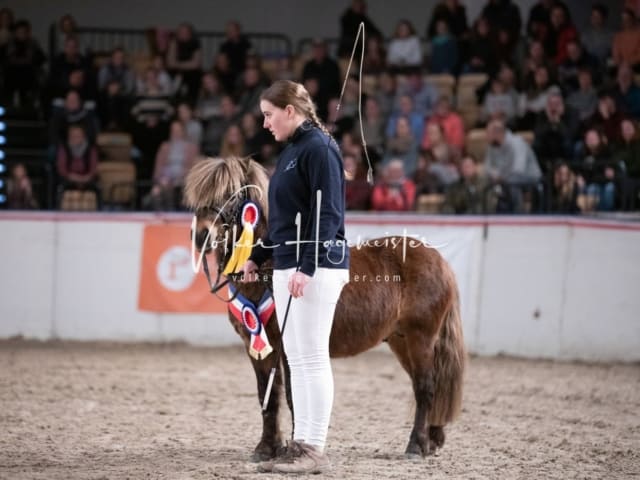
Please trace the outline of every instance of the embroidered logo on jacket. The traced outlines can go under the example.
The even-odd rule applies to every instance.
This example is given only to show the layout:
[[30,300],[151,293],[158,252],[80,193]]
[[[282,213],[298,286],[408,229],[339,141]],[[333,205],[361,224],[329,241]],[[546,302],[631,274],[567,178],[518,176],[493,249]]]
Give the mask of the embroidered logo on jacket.
[[287,171],[295,168],[297,164],[297,157],[291,160],[290,160],[286,166],[284,171]]

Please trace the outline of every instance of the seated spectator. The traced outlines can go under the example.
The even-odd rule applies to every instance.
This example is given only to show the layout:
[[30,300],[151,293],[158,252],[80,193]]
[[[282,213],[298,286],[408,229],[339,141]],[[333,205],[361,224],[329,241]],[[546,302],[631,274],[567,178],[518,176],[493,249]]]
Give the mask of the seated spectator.
[[67,94],[62,105],[55,104],[49,124],[50,129],[49,136],[49,141],[50,145],[55,146],[65,142],[68,137],[68,130],[70,125],[82,125],[84,134],[90,143],[95,143],[98,131],[98,120],[90,104],[84,104],[78,92],[74,90],[70,90]]
[[429,170],[437,179],[439,191],[444,191],[450,185],[459,179],[459,173],[457,163],[460,156],[460,149],[448,144],[445,138],[443,126],[436,122],[426,125],[425,134],[429,147],[425,150],[431,161]]
[[135,76],[129,67],[125,62],[124,51],[120,46],[113,49],[109,61],[103,65],[98,74],[98,87],[100,95],[99,109],[102,125],[105,130],[123,130],[127,124],[131,98],[135,90]]
[[177,120],[182,124],[188,141],[199,147],[201,143],[203,129],[201,124],[198,120],[194,118],[193,111],[190,105],[185,102],[181,102],[177,108]]
[[579,193],[582,189],[582,180],[571,170],[566,162],[560,162],[554,167],[553,174],[553,180],[550,194],[551,198],[550,213],[571,214],[581,213],[578,204],[578,197]]
[[224,133],[230,125],[237,122],[237,107],[230,96],[224,95],[221,101],[221,116],[212,118],[208,121],[204,129],[202,147],[204,153],[208,156],[218,156],[222,145],[222,140]]
[[635,83],[633,73],[631,67],[627,64],[619,64],[616,79],[616,86],[613,93],[614,94],[618,110],[627,115],[637,120],[640,120],[640,87]]
[[37,104],[40,90],[40,79],[42,75],[42,67],[46,60],[45,55],[36,40],[32,36],[31,25],[26,19],[15,22],[13,36],[0,52],[1,68],[4,79],[3,84],[4,98],[0,99],[6,105],[13,105],[17,107],[32,107]]
[[593,116],[588,119],[585,123],[585,128],[594,128],[602,132],[604,136],[609,142],[614,143],[618,142],[622,139],[620,135],[622,122],[626,117],[617,107],[613,93],[606,91],[602,91],[599,95],[597,109]]
[[[346,9],[340,19],[340,33],[338,49],[338,56],[342,58],[350,56],[353,50],[353,46],[355,42],[361,22],[365,24],[366,37],[374,37],[383,38],[382,33],[369,18],[366,13],[367,6],[365,0],[352,0],[350,7]],[[361,54],[358,49],[357,55]]]
[[379,75],[386,70],[387,66],[386,62],[387,54],[384,45],[379,37],[375,36],[368,36],[366,39],[366,47],[363,65],[363,74]]
[[408,118],[400,115],[396,120],[395,132],[393,136],[387,138],[386,145],[385,155],[382,162],[386,164],[393,160],[402,160],[404,169],[407,175],[412,176],[416,168],[418,152],[418,142],[412,131]]
[[33,195],[31,180],[28,175],[25,166],[21,163],[14,165],[11,171],[11,175],[7,182],[7,208],[16,210],[33,209],[38,209],[38,204]]
[[619,180],[620,175],[615,162],[607,145],[607,140],[596,128],[590,128],[585,134],[584,139],[585,151],[574,165],[574,169],[582,178],[586,187],[586,193],[593,201],[597,210],[606,211],[612,211],[615,205],[616,185],[617,176]]
[[154,184],[149,195],[143,201],[144,207],[156,210],[175,210],[178,206],[181,188],[183,185],[186,174],[197,159],[198,151],[197,146],[187,140],[185,130],[180,122],[175,121],[171,123],[169,140],[162,143],[156,157],[153,178]]
[[518,135],[514,134],[506,128],[505,123],[501,120],[492,120],[487,126],[487,139],[489,143],[485,158],[485,169],[492,181],[506,184],[509,189],[509,196],[512,202],[512,207],[515,212],[521,212],[523,206],[522,187],[532,186],[541,180],[542,173],[535,154],[527,142]]
[[360,158],[350,152],[343,155],[344,163],[344,168],[347,175],[345,197],[347,210],[354,210],[365,211],[370,209],[372,188],[367,181],[367,172]]
[[447,22],[444,20],[439,20],[436,24],[436,34],[431,41],[430,69],[432,73],[437,74],[446,73],[454,75],[457,74],[457,70],[459,58],[458,53],[458,42],[456,38],[451,35]]
[[97,184],[98,166],[98,155],[96,146],[87,136],[83,127],[79,125],[71,125],[68,130],[67,141],[58,146],[56,163],[59,186],[58,185],[59,200],[62,200],[62,193],[67,190],[84,191],[92,191],[96,194],[96,198],[99,204],[100,196]]
[[282,54],[277,60],[277,66],[275,74],[272,80],[288,80],[295,81],[296,77],[293,68],[293,55],[288,55]]
[[152,60],[152,65],[139,74],[136,79],[136,95],[145,95],[148,87],[147,84],[149,79],[147,77],[149,71],[153,72],[155,78],[153,82],[154,86],[153,90],[164,96],[172,96],[176,88],[176,87],[165,67],[165,63],[164,58],[160,55],[155,55]]
[[395,136],[397,121],[399,117],[404,117],[408,119],[413,137],[417,139],[421,139],[424,128],[424,115],[414,107],[413,99],[410,95],[405,94],[405,95],[400,96],[398,104],[399,104],[399,108],[397,112],[392,113],[387,122],[387,126],[385,132],[387,139]]
[[493,74],[496,68],[496,62],[493,56],[493,45],[487,20],[481,16],[476,21],[469,39],[467,49],[467,60],[463,68],[463,73],[480,73]]
[[236,124],[231,124],[224,133],[220,152],[220,156],[224,158],[231,157],[243,157],[246,155],[245,146],[245,140],[241,128]]
[[552,8],[556,1],[557,0],[540,0],[531,7],[527,23],[526,30],[527,34],[530,38],[539,40],[545,38],[549,33],[551,26],[551,20],[550,20]]
[[500,118],[504,120],[508,123],[512,123],[516,118],[518,114],[518,106],[516,101],[510,93],[506,91],[504,83],[500,79],[496,78],[491,81],[491,88],[485,97],[483,105],[480,114],[480,120],[486,123],[496,118]]
[[316,79],[318,83],[317,102],[318,107],[326,115],[326,108],[330,98],[339,96],[341,88],[340,71],[337,62],[328,56],[327,45],[325,41],[321,39],[313,40],[312,57],[303,67],[302,78],[303,82],[311,78]]
[[400,20],[396,27],[395,33],[388,46],[387,65],[393,70],[399,72],[405,72],[413,68],[418,68],[422,66],[423,60],[423,55],[420,41],[411,22],[407,20]]
[[56,50],[54,54],[59,52],[68,37],[74,37],[78,38],[79,34],[77,21],[72,15],[67,13],[61,16],[55,25],[55,38]]
[[[567,44],[567,55],[565,60],[558,68],[558,79],[562,88],[566,96],[574,92],[579,88],[578,79],[578,73],[580,69],[590,69],[593,75],[597,75],[598,68],[594,59],[586,52],[585,52],[577,39],[572,39]],[[598,83],[596,76],[596,83]]]
[[326,127],[337,140],[339,140],[345,135],[352,131],[354,124],[354,118],[350,116],[346,116],[345,113],[346,109],[338,108],[339,98],[333,98],[329,100],[327,117],[325,123],[324,121]]
[[242,116],[241,123],[241,129],[245,144],[244,147],[245,155],[250,156],[261,164],[263,160],[260,155],[263,145],[272,142],[268,132],[260,125],[258,123],[257,117],[249,113],[247,113]]
[[88,60],[80,53],[79,42],[76,36],[67,36],[63,45],[63,51],[52,60],[50,68],[48,84],[49,94],[51,98],[64,98],[66,94],[71,87],[69,81],[72,73],[77,70],[82,71],[85,77],[90,77],[90,66]]
[[640,27],[638,26],[636,14],[632,9],[626,8],[622,14],[622,29],[614,35],[612,50],[613,62],[617,65],[625,63],[631,65],[634,69],[640,62]]
[[387,119],[396,108],[396,101],[398,93],[396,78],[391,72],[383,72],[379,77],[379,83],[377,93],[374,95],[380,107],[383,118]]
[[624,167],[626,177],[638,181],[640,180],[640,130],[637,123],[630,119],[624,119],[621,125],[621,139],[614,146],[614,160],[621,163]]
[[236,88],[236,75],[232,69],[229,59],[226,53],[220,52],[215,56],[212,73],[218,78],[224,92],[229,95],[234,95]]
[[534,140],[533,147],[545,171],[559,159],[570,159],[573,154],[573,147],[578,135],[579,122],[576,114],[570,109],[565,107],[562,95],[559,89],[552,89],[548,95],[545,110],[539,114],[534,131]]
[[222,89],[218,78],[212,73],[205,73],[202,78],[202,83],[196,104],[195,111],[195,116],[201,120],[206,125],[208,121],[213,118],[221,116],[221,102],[223,95]]
[[486,18],[489,23],[491,30],[495,32],[502,27],[508,28],[511,38],[515,38],[519,36],[522,28],[522,21],[519,6],[513,3],[512,0],[489,0],[480,14]]
[[370,154],[375,156],[374,163],[382,157],[384,153],[385,133],[386,122],[382,115],[379,105],[375,97],[367,97],[364,109],[362,130],[364,133],[364,139],[362,138],[359,120],[354,127],[353,133],[360,143],[365,139]]
[[540,67],[546,68],[549,79],[555,79],[554,72],[555,72],[554,65],[549,60],[545,52],[544,47],[542,42],[538,40],[533,40],[529,43],[528,52],[523,62],[521,73],[524,80],[524,84],[530,86],[534,83],[536,73]]
[[261,81],[259,69],[253,67],[249,67],[242,73],[242,84],[239,90],[240,93],[237,105],[239,114],[250,113],[257,115],[261,113],[259,107],[260,95],[266,87]]
[[521,95],[519,108],[521,115],[520,128],[527,129],[533,129],[537,118],[546,107],[549,93],[553,91],[557,91],[558,87],[551,85],[549,71],[546,66],[539,66],[536,71],[533,83],[527,86],[526,92]]
[[434,161],[433,157],[430,151],[420,150],[418,157],[417,166],[412,178],[413,181],[416,186],[416,196],[434,194],[441,192],[439,180],[436,175],[432,172],[431,168]]
[[232,20],[227,23],[225,30],[225,40],[220,46],[219,51],[227,56],[232,74],[237,79],[246,66],[247,57],[252,47],[251,43],[242,32],[241,26],[238,21]]
[[585,49],[591,56],[595,58],[599,65],[599,70],[602,71],[606,68],[608,58],[610,57],[613,38],[613,33],[606,25],[608,14],[608,7],[602,3],[597,3],[592,5],[590,19],[590,26],[580,33],[580,39]]
[[[431,123],[436,123],[442,127],[446,143],[461,151],[465,145],[465,132],[464,123],[459,114],[451,109],[451,101],[448,96],[444,95],[439,98],[434,113],[427,122],[427,128]],[[424,135],[422,137],[422,149],[430,149],[430,144],[429,137],[425,129]]]
[[196,97],[200,83],[202,72],[202,48],[200,40],[197,36],[192,25],[185,23],[181,23],[178,27],[174,38],[171,40],[167,54],[167,66],[172,75],[181,77],[181,96],[190,100],[194,101]]
[[4,7],[0,9],[0,50],[4,48],[8,44],[11,39],[13,35],[14,25],[15,21],[13,12],[10,8]]
[[501,26],[498,30],[493,43],[493,54],[496,64],[501,65],[521,65],[524,54],[521,50],[522,49],[519,35],[513,36],[512,30],[507,26]]
[[410,211],[414,210],[415,202],[415,186],[413,182],[405,176],[403,160],[398,159],[390,161],[383,169],[381,181],[373,188],[371,200],[372,209],[376,211]]
[[595,89],[593,86],[592,74],[591,69],[586,68],[578,71],[578,77],[579,89],[570,94],[566,101],[567,105],[577,113],[581,122],[583,122],[593,116],[596,111],[598,104],[598,97]]
[[476,159],[471,155],[467,155],[463,157],[460,166],[460,176],[458,180],[450,186],[446,192],[445,201],[443,208],[443,213],[467,214],[485,214],[494,212],[496,201],[488,175],[481,170]]
[[578,38],[578,33],[570,18],[570,13],[567,7],[564,3],[556,3],[553,7],[551,13],[551,29],[547,45],[545,45],[545,49],[549,55],[553,58],[556,65],[562,64],[567,59],[567,46],[570,41]]
[[420,69],[415,69],[407,74],[406,82],[397,89],[396,102],[393,109],[401,109],[401,97],[408,94],[412,99],[413,109],[423,117],[430,117],[439,97],[438,90],[432,84],[425,81]]

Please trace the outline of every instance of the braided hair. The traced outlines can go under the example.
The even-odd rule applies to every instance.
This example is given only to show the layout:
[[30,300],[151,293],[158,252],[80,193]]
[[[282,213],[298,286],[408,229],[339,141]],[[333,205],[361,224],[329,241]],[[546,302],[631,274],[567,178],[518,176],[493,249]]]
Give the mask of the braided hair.
[[284,109],[287,105],[291,105],[296,111],[308,119],[326,135],[332,138],[330,133],[317,116],[316,108],[308,92],[302,84],[287,80],[277,80],[268,88],[261,93],[260,100],[265,100],[271,103],[276,107]]

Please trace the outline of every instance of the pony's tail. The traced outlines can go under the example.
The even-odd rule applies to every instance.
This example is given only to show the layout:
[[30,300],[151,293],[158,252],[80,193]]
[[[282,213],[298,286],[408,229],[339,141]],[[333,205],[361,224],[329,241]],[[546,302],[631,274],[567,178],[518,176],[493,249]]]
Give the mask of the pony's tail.
[[458,292],[454,281],[452,287],[454,292],[454,299],[445,316],[443,324],[440,330],[440,336],[435,345],[434,360],[434,396],[433,403],[428,416],[428,424],[434,426],[442,426],[455,420],[460,412],[462,403],[463,378],[466,361],[466,351],[464,343],[461,321]]

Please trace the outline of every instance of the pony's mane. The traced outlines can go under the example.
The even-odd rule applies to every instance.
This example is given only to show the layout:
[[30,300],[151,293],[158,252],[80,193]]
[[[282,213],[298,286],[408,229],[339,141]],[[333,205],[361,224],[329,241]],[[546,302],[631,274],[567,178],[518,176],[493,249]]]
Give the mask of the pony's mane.
[[230,157],[224,158],[213,158],[209,157],[197,162],[190,170],[185,178],[184,197],[186,206],[195,211],[205,208],[222,207],[232,195],[236,194],[244,187],[250,186],[246,190],[247,197],[259,205],[263,212],[267,214],[267,199],[268,177],[266,171],[260,164],[249,158]]

